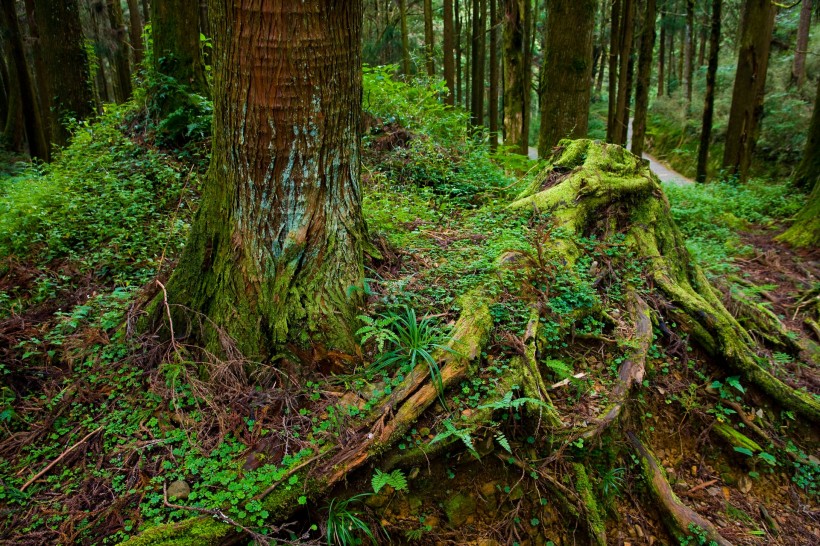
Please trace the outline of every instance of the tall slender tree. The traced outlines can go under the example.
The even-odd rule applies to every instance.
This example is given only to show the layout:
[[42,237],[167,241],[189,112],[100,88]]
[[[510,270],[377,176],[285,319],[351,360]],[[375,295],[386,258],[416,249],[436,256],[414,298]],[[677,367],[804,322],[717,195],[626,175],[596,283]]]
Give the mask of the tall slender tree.
[[722,0],[712,0],[712,12],[709,51],[709,62],[707,70],[705,95],[701,136],[698,153],[698,159],[696,181],[705,183],[707,176],[707,168],[713,120],[716,77],[718,65],[721,28],[722,6]]
[[613,143],[624,145],[626,141],[627,131],[629,120],[629,99],[631,88],[630,62],[632,54],[634,30],[635,10],[636,0],[623,0],[623,13],[621,19],[620,43],[618,77],[617,97],[615,115],[613,121]]
[[695,37],[694,28],[694,18],[695,4],[694,0],[686,0],[686,19],[684,49],[684,76],[686,104],[688,109],[691,103],[693,88],[694,60],[695,45],[694,44]]
[[622,0],[613,0],[611,11],[611,24],[610,41],[609,66],[608,110],[607,127],[607,142],[616,142],[615,123],[617,104],[619,57],[621,46],[621,24]]
[[410,76],[411,72],[410,51],[409,41],[407,5],[405,0],[399,0],[399,9],[401,34],[402,52],[402,67],[405,77]]
[[490,7],[490,35],[489,58],[489,78],[488,111],[490,138],[490,147],[492,151],[496,150],[498,144],[499,88],[499,77],[498,38],[499,32],[497,3],[498,5],[498,0],[488,0]]
[[762,116],[771,40],[773,30],[775,10],[771,0],[746,0],[740,27],[738,60],[723,158],[723,168],[743,181],[747,179],[754,149],[758,136]]
[[453,0],[443,0],[443,70],[445,82],[448,88],[446,99],[447,104],[454,105],[454,100],[456,92],[455,85],[455,65],[454,52],[455,48],[454,39],[454,19]]
[[483,125],[484,117],[484,97],[486,50],[485,32],[486,28],[486,0],[472,0],[472,61],[471,65],[472,69],[471,112],[471,122],[473,126]]
[[803,0],[802,3],[798,26],[798,30],[791,76],[791,83],[801,88],[806,78],[806,58],[808,51],[809,36],[811,24],[812,8],[812,0]]
[[514,147],[515,151],[524,155],[528,155],[528,136],[525,132],[525,119],[528,115],[530,98],[530,91],[526,84],[526,61],[529,57],[524,52],[530,46],[525,30],[529,16],[530,4],[529,0],[504,0],[503,45],[504,85],[503,101],[504,105],[504,139],[505,145]]
[[633,130],[631,146],[631,152],[639,157],[643,155],[646,127],[646,123],[648,106],[653,55],[656,32],[655,33],[656,19],[656,0],[646,0],[646,4],[641,36],[638,75],[635,96],[635,113],[633,119]]
[[[549,0],[546,33],[546,50],[539,85],[541,124],[539,130],[538,152],[540,157],[547,157],[555,145],[563,138],[579,138],[587,135],[589,107],[591,97],[592,55],[596,0]],[[564,32],[565,28],[571,28],[573,32]]]
[[131,80],[131,69],[129,57],[129,52],[128,33],[124,21],[120,0],[108,0],[107,3],[113,45],[112,58],[114,66],[114,75],[116,79],[116,85],[115,85],[117,102],[121,103],[127,100],[130,96],[132,91]]
[[424,20],[426,68],[428,76],[433,77],[435,74],[434,49],[433,15],[432,0],[423,0],[423,16]]
[[135,66],[139,66],[142,62],[144,54],[144,47],[142,37],[143,28],[142,19],[139,10],[137,0],[127,0],[129,15],[129,25],[130,43],[133,54],[133,61]]
[[[189,241],[167,287],[167,299],[178,329],[183,327],[184,308],[200,314],[222,332],[193,332],[218,349],[220,335],[229,334],[246,357],[260,360],[284,354],[284,365],[313,366],[325,359],[342,361],[358,349],[354,336],[363,280],[363,245],[366,239],[359,186],[361,122],[361,43],[362,5],[360,0],[272,0],[237,4],[232,0],[212,0],[211,7],[215,52],[214,132],[211,166]],[[153,315],[160,321],[164,310]]]
[[[658,66],[657,89],[657,97],[662,97],[665,93],[665,81],[666,31],[665,16],[662,10],[660,12],[660,34],[658,42]],[[661,0],[661,6],[665,6],[665,1]]]

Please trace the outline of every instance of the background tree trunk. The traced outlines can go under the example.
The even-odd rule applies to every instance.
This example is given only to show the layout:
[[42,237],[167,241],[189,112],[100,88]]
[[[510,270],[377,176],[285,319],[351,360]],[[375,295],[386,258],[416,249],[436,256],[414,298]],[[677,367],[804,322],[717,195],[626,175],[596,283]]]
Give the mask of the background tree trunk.
[[620,145],[625,145],[628,122],[630,81],[629,66],[633,43],[635,6],[635,0],[624,0],[623,9],[623,16],[621,20],[618,85],[616,108],[613,123],[613,142]]
[[399,0],[400,19],[401,31],[402,53],[402,62],[403,72],[406,77],[409,77],[411,73],[411,66],[409,46],[409,37],[407,23],[407,13],[406,0]]
[[619,59],[621,39],[620,35],[621,29],[621,13],[623,8],[621,0],[614,0],[611,9],[611,27],[610,38],[609,71],[608,106],[607,135],[607,141],[612,143],[616,141],[615,124],[617,105]]
[[467,103],[463,99],[462,62],[462,23],[459,0],[455,0],[454,6],[455,28],[455,71],[457,96],[454,104],[462,105]]
[[[128,34],[124,21],[120,0],[108,0],[108,11],[114,47],[112,57],[116,79],[116,99],[118,103],[125,102],[130,96],[132,91],[131,80],[131,68],[129,60],[129,53]],[[197,32],[197,41],[199,36]]]
[[[547,157],[555,145],[563,138],[580,138],[586,136],[588,125],[589,106],[591,94],[592,54],[596,0],[549,0],[548,7],[545,56],[539,86],[541,122],[538,147],[539,157]],[[572,32],[565,31],[572,28]]]
[[493,152],[497,149],[498,141],[499,88],[498,31],[497,0],[488,0],[490,5],[490,44],[489,67],[489,95],[488,100],[489,104],[488,108],[489,120],[490,142],[490,148]]
[[721,26],[722,0],[712,0],[712,14],[709,53],[709,61],[706,79],[706,87],[701,136],[698,153],[698,159],[696,181],[705,183],[707,176],[707,167],[713,119],[716,76],[718,66]]
[[803,0],[800,14],[794,58],[791,77],[791,83],[801,88],[806,78],[806,69],[805,64],[808,47],[809,36],[811,23],[812,5],[812,0]]
[[435,74],[434,51],[433,13],[432,6],[432,0],[423,0],[424,18],[426,67],[428,76],[433,77]]
[[514,147],[514,151],[524,155],[528,154],[528,137],[523,133],[524,125],[524,118],[527,107],[529,91],[525,86],[524,50],[528,47],[528,42],[525,38],[525,22],[528,0],[505,0],[503,34],[504,91],[503,95],[504,111],[504,127],[505,145]]
[[161,74],[172,77],[181,83],[189,86],[193,91],[208,96],[208,91],[200,52],[199,33],[199,9],[198,2],[190,0],[152,0],[151,5],[151,18],[153,42],[153,60],[155,69]]
[[450,105],[455,105],[454,99],[456,94],[455,81],[454,42],[454,23],[453,0],[444,0],[443,5],[443,69],[445,82],[448,88],[448,93],[445,99],[446,103]]
[[46,68],[46,86],[48,90],[50,109],[49,115],[52,141],[61,146],[66,145],[69,135],[62,122],[67,118],[82,120],[89,118],[94,114],[94,100],[89,81],[90,77],[89,63],[85,49],[79,7],[76,0],[35,0],[35,9],[38,25],[42,34],[41,38],[43,57]]
[[50,160],[49,146],[45,136],[43,120],[38,104],[33,83],[26,64],[25,55],[14,0],[0,0],[0,28],[4,28],[7,36],[7,48],[9,72],[14,72],[18,85],[24,129],[31,157],[40,159],[47,162]]
[[771,39],[774,22],[775,9],[770,0],[746,0],[741,26],[737,70],[734,86],[722,166],[731,174],[736,174],[742,183],[747,179],[754,149],[759,132],[759,127],[763,112],[763,104]]
[[484,117],[484,86],[485,82],[484,73],[486,48],[485,43],[486,19],[486,0],[473,0],[472,39],[472,71],[471,110],[471,125],[476,126],[483,125]]
[[690,107],[692,98],[694,65],[694,54],[695,50],[694,39],[694,0],[686,0],[686,20],[684,50],[684,75],[686,104],[687,112]]
[[815,102],[806,143],[803,153],[801,161],[796,170],[793,180],[795,185],[800,188],[805,190],[816,187],[820,177],[820,107],[820,80],[818,80]]
[[662,97],[665,93],[665,69],[666,27],[663,15],[661,15],[660,22],[660,32],[658,48],[659,48],[658,55],[658,68],[657,91],[657,97]]
[[18,152],[24,151],[25,141],[25,132],[22,115],[22,102],[17,73],[10,59],[8,40],[1,36],[2,41],[3,57],[0,61],[3,72],[3,78],[6,83],[6,94],[8,98],[6,115],[3,120],[2,145],[11,150]]
[[633,123],[633,130],[631,148],[632,153],[639,157],[643,155],[651,77],[651,72],[655,39],[656,7],[656,0],[646,0],[646,8],[641,39],[641,44],[635,100],[635,111]]
[[129,22],[130,42],[133,54],[133,62],[135,67],[139,66],[142,62],[144,54],[144,48],[142,38],[143,27],[141,17],[139,11],[137,0],[127,0],[129,12]]
[[[212,0],[211,11],[215,45],[215,88],[213,144],[211,166],[189,241],[166,290],[180,331],[184,326],[182,306],[201,314],[234,340],[243,356],[264,360],[285,350],[296,364],[307,365],[322,360],[342,361],[357,350],[354,336],[363,283],[363,247],[366,237],[359,184],[361,123],[361,1],[326,0],[272,0],[262,5],[250,0]],[[217,346],[219,334],[206,331],[204,342]]]

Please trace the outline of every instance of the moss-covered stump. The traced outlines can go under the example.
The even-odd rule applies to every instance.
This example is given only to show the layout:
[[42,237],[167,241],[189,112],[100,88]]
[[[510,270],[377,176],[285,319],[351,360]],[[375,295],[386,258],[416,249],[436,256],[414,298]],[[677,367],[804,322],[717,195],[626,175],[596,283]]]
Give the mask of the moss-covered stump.
[[[306,487],[302,492],[280,493],[275,482],[260,499],[277,522],[294,514],[302,503],[321,500],[338,483],[371,464],[381,469],[430,467],[438,456],[466,445],[474,456],[495,452],[502,464],[519,469],[536,490],[548,492],[575,527],[586,529],[588,543],[603,544],[619,539],[613,531],[611,501],[601,496],[596,481],[602,473],[588,468],[590,445],[600,448],[611,470],[631,452],[636,456],[634,467],[644,489],[637,502],[660,514],[673,536],[684,537],[695,527],[717,544],[729,545],[718,524],[689,506],[673,492],[667,472],[651,449],[652,430],[642,424],[646,412],[633,410],[636,392],[644,388],[655,335],[671,344],[687,334],[712,361],[718,376],[736,374],[759,395],[816,423],[820,415],[817,398],[789,386],[763,367],[758,339],[795,356],[805,346],[790,339],[782,323],[752,308],[752,302],[737,300],[735,314],[769,335],[751,335],[720,300],[717,292],[687,251],[683,237],[670,216],[669,205],[658,180],[647,163],[619,147],[589,140],[562,141],[552,161],[510,205],[510,210],[527,214],[538,238],[533,255],[511,251],[498,260],[498,276],[514,271],[522,287],[515,296],[524,312],[522,333],[499,332],[490,308],[499,294],[497,287],[483,285],[460,298],[451,350],[435,354],[447,400],[462,380],[481,375],[493,339],[507,333],[506,371],[494,379],[490,400],[458,413],[452,403],[436,404],[441,395],[425,363],[403,376],[387,398],[350,426],[357,441],[328,445],[292,471]],[[551,351],[568,354],[580,341],[593,341],[619,355],[616,366],[607,362],[596,385],[600,402],[582,419],[557,403],[557,396],[575,375],[556,382],[545,365]],[[186,521],[147,530],[128,543],[138,545],[226,544],[242,535],[235,524],[209,512]],[[581,276],[592,291],[617,278],[620,285],[618,297],[558,314],[551,305],[559,283]],[[449,501],[440,503],[453,528],[462,525],[476,509],[469,494],[453,493]],[[757,454],[764,447],[720,421],[712,430],[720,444]],[[527,441],[513,446],[498,425],[513,409],[527,431]],[[427,430],[415,446],[402,452],[396,446],[413,426]],[[591,260],[591,247],[607,240],[606,264]],[[576,325],[589,318],[602,326],[594,333],[576,331]],[[694,384],[688,395],[698,397],[703,389]],[[444,422],[450,433],[431,433]],[[756,423],[752,429],[765,440],[766,435]],[[617,472],[611,481],[617,490]]]

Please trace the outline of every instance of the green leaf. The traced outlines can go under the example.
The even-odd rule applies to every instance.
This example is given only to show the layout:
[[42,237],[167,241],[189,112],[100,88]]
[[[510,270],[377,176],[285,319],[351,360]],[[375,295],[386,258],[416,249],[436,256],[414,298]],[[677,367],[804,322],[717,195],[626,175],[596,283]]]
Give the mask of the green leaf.
[[746,455],[751,457],[755,454],[750,450],[746,448],[742,447],[734,447],[735,451]]

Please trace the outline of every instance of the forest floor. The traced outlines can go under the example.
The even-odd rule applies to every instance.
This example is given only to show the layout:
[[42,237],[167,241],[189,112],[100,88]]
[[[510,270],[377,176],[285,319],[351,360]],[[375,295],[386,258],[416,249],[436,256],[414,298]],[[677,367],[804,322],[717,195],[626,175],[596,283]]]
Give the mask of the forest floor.
[[[615,339],[625,328],[629,285],[652,287],[641,278],[643,264],[626,253],[623,236],[574,240],[587,256],[572,270],[546,244],[561,243],[562,235],[537,211],[512,211],[508,204],[538,177],[500,169],[482,146],[448,139],[435,118],[438,133],[407,121],[378,124],[368,133],[363,154],[363,207],[376,251],[366,264],[371,320],[390,320],[411,310],[426,320],[430,339],[441,342],[449,336],[465,306],[462,295],[478,290],[494,322],[472,372],[446,391],[446,410],[437,402],[403,433],[390,456],[349,475],[326,498],[312,498],[300,476],[288,470],[308,463],[323,447],[338,442],[344,450],[367,440],[354,420],[400,386],[402,372],[386,378],[363,365],[353,370],[322,369],[296,379],[290,391],[266,368],[252,376],[233,363],[188,360],[151,337],[129,337],[123,321],[142,288],[167,279],[196,206],[197,167],[128,133],[134,125],[113,117],[83,133],[48,174],[0,167],[0,545],[115,544],[149,527],[223,509],[227,516],[261,533],[271,530],[263,505],[255,501],[272,485],[301,493],[294,537],[326,542],[322,534],[334,515],[351,514],[361,519],[383,544],[584,545],[589,539],[583,519],[565,508],[552,488],[581,487],[577,466],[586,467],[587,490],[598,502],[609,544],[709,545],[700,528],[673,538],[658,506],[647,502],[649,488],[628,439],[619,429],[591,439],[579,436],[564,446],[549,435],[540,415],[501,397],[513,391],[507,375],[526,351],[527,333],[532,321],[529,297],[548,292],[539,361],[550,400],[563,421],[555,438],[586,428],[609,404],[620,367],[636,344]],[[669,323],[658,322],[645,361],[646,375],[631,399],[628,422],[643,429],[646,444],[654,453],[681,501],[708,519],[732,545],[802,545],[820,543],[820,432],[810,422],[772,402]],[[791,189],[768,184],[665,185],[673,216],[687,237],[692,253],[729,304],[736,290],[781,317],[787,328],[820,342],[820,333],[804,320],[815,316],[820,250],[795,252],[772,239],[799,204]],[[820,393],[817,363],[771,348],[757,356],[780,380],[817,398]],[[740,449],[724,435],[729,429],[749,435],[753,442]],[[605,308],[612,322],[605,324],[591,314],[575,320],[586,309]],[[402,479],[373,491],[380,475],[398,471]],[[365,346],[367,362],[377,361],[379,348],[372,338]],[[539,263],[543,271],[535,277],[517,264]],[[169,500],[165,488],[184,490]],[[461,117],[452,133],[462,135]]]

